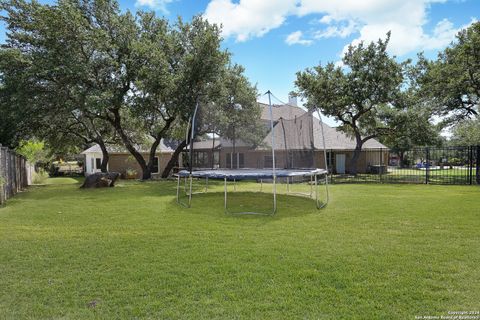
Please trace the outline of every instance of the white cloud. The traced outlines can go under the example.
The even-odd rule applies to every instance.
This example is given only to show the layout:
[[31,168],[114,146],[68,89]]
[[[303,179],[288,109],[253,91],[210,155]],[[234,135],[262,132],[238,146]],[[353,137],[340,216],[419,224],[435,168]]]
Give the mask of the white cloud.
[[140,7],[147,7],[154,10],[158,10],[166,14],[168,14],[167,4],[171,3],[174,0],[136,0],[135,6]]
[[[345,25],[341,23],[337,25],[329,26],[325,29],[320,30],[315,33],[315,39],[337,37],[344,38],[349,36],[355,32],[357,28],[356,23],[352,20],[348,20]],[[332,20],[328,19],[323,19],[323,18],[319,21],[325,23],[330,24]],[[329,16],[323,16],[326,17],[331,17]]]
[[[440,49],[452,41],[457,31],[450,21],[445,19],[439,22],[432,32],[425,32],[425,26],[428,21],[427,14],[431,3],[446,2],[447,0],[332,0],[325,1],[315,0],[241,0],[237,3],[232,0],[211,0],[206,9],[205,16],[210,22],[223,23],[223,33],[225,37],[233,36],[238,41],[245,41],[253,37],[260,37],[285,23],[289,16],[322,15],[317,21],[325,26],[318,27],[318,30],[311,31],[311,37],[317,39],[335,37],[345,38],[355,34],[359,34],[352,43],[376,41],[380,38],[385,38],[387,32],[392,31],[389,50],[392,54],[402,55],[415,51]],[[310,41],[299,38],[300,41]]]
[[295,31],[287,36],[285,40],[285,42],[289,45],[299,44],[302,45],[310,45],[314,42],[312,40],[302,39],[303,35],[304,34],[300,31]]
[[327,1],[303,0],[298,9],[298,14],[303,15],[315,13],[320,13],[324,14],[320,22],[327,24],[327,28],[316,33],[316,38],[329,37],[345,37],[358,32],[358,37],[352,41],[352,45],[362,41],[370,42],[386,37],[386,32],[391,31],[391,37],[388,50],[394,55],[403,55],[413,51],[436,49],[440,49],[452,41],[457,31],[448,20],[442,20],[431,34],[425,33],[424,26],[428,22],[427,14],[430,4],[434,2],[445,2],[445,0],[366,0],[362,1],[352,0],[333,0]]
[[267,0],[263,1],[253,0],[242,0],[238,3],[235,3],[230,0],[212,0],[208,5],[205,12],[205,16],[211,23],[218,23],[223,25],[223,35],[226,37],[235,36],[237,41],[245,41],[252,37],[261,37],[269,31],[282,25],[289,13],[292,13],[295,8],[295,1],[291,0]]

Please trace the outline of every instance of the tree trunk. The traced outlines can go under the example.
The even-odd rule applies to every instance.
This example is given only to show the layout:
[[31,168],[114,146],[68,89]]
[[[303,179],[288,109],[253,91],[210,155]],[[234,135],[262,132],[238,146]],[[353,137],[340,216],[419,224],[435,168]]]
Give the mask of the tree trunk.
[[174,166],[178,163],[178,159],[180,154],[184,149],[187,145],[186,140],[183,140],[177,147],[172,155],[171,159],[170,159],[162,173],[161,177],[163,178],[167,178],[170,174],[170,173]]
[[101,149],[102,153],[102,160],[100,170],[101,168],[101,172],[105,173],[108,172],[108,167],[109,155],[105,144],[103,140],[104,139],[98,139],[98,141],[97,142]]
[[401,168],[404,168],[405,166],[404,161],[405,153],[404,151],[400,151],[399,154],[399,164]]
[[161,137],[157,136],[150,149],[149,159],[147,167],[149,172],[150,172],[150,177],[151,179],[151,174],[153,170],[154,162],[157,150],[159,143],[160,145]]
[[121,124],[121,120],[120,115],[118,109],[111,110],[115,118],[108,118],[108,120],[113,126],[119,135],[126,148],[132,155],[136,160],[141,168],[142,172],[142,180],[147,180],[151,178],[151,171],[148,167],[146,162],[141,153],[137,151],[124,131]]
[[355,134],[356,140],[356,146],[354,150],[353,156],[350,162],[350,174],[355,175],[357,175],[357,169],[358,171],[357,165],[358,167],[358,161],[360,157],[363,144],[362,138],[361,137],[359,133],[357,133]]

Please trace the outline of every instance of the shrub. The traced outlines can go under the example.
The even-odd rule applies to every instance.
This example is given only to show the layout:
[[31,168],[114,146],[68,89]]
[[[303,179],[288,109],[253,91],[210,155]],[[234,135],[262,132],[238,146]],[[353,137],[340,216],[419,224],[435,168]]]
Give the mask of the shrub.
[[137,171],[134,169],[128,168],[125,173],[125,178],[128,179],[135,179],[137,174]]
[[49,176],[47,172],[44,171],[46,170],[41,169],[40,168],[38,172],[34,172],[33,175],[32,180],[33,184],[43,184]]

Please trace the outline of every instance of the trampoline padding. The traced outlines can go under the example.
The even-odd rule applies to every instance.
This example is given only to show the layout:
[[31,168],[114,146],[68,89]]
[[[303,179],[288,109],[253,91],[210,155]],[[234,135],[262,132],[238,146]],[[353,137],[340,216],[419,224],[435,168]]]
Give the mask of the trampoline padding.
[[[192,177],[200,178],[221,179],[249,180],[262,179],[273,179],[273,169],[218,169],[216,170],[200,170],[192,172]],[[275,173],[277,178],[288,177],[306,177],[325,174],[328,172],[324,169],[276,169]],[[181,177],[190,177],[190,172],[186,170],[181,170],[176,174]]]

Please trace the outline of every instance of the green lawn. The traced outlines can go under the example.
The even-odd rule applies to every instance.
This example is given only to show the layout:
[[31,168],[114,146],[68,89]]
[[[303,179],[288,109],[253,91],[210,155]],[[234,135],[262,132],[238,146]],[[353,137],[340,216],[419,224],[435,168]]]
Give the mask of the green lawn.
[[[223,193],[213,193],[195,196],[191,210],[178,206],[174,200],[175,186],[174,182],[120,182],[116,188],[97,190],[80,190],[74,178],[51,179],[48,185],[36,187],[9,200],[5,208],[0,208],[0,319],[45,318],[79,319],[102,318],[130,319],[136,318],[199,319],[257,318],[262,319],[410,319],[422,315],[446,315],[448,311],[480,310],[480,187],[461,186],[389,185],[335,185],[331,187],[331,202],[327,208],[317,211],[310,199],[280,195],[277,216],[232,216],[223,214]],[[231,196],[232,205],[248,204],[268,209],[272,195],[237,192]],[[239,185],[239,190],[258,190],[258,184]],[[222,191],[222,185],[213,185],[213,190]]]

